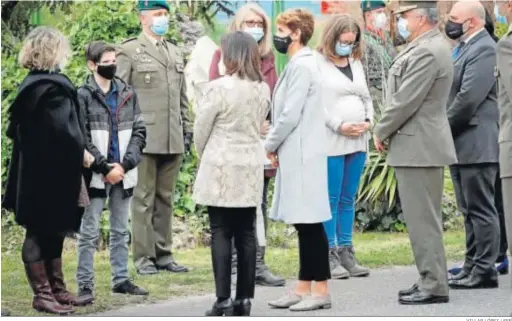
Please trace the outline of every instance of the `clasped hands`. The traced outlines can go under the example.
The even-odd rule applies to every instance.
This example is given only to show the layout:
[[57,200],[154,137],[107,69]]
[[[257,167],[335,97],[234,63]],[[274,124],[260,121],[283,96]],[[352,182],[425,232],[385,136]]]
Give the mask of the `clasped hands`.
[[352,122],[344,122],[339,126],[338,130],[342,135],[350,137],[358,137],[365,133],[369,130],[370,126],[370,122],[360,122],[356,123]]
[[109,173],[105,176],[104,181],[107,182],[112,185],[116,185],[117,184],[124,179],[125,173],[125,172],[122,166],[118,163],[110,163],[112,164],[107,164],[112,167],[112,168]]
[[[125,172],[122,166],[118,163],[107,164],[112,168],[109,172],[104,178],[104,182],[107,182],[112,185],[116,185],[117,184],[124,179]],[[89,168],[93,164],[95,159],[93,155],[91,154],[86,150],[84,150],[83,161],[83,165],[85,168]]]

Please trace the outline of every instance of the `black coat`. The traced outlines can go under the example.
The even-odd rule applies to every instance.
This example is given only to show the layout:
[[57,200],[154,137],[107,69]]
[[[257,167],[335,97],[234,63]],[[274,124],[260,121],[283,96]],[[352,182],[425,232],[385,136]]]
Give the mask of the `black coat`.
[[78,206],[78,200],[83,172],[83,156],[85,145],[83,122],[78,103],[76,89],[67,77],[59,73],[37,72],[33,71],[25,78],[9,111],[9,125],[6,135],[13,140],[13,149],[3,203],[4,208],[14,211],[17,223],[32,231],[40,231],[50,233],[57,233],[79,230],[83,209]]

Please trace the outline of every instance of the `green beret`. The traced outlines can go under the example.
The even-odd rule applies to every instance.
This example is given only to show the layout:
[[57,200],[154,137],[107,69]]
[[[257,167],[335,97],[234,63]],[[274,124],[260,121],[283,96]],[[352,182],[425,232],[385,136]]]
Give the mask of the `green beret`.
[[375,10],[381,8],[385,8],[386,6],[386,1],[380,0],[362,0],[361,3],[361,8],[363,12],[365,12]]
[[150,10],[165,9],[169,12],[170,8],[166,0],[139,0],[137,5],[137,9],[140,11]]

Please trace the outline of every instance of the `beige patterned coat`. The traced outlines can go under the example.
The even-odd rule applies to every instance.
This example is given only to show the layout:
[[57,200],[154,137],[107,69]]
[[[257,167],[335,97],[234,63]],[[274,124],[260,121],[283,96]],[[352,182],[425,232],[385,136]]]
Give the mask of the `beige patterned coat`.
[[260,136],[260,128],[269,110],[270,102],[270,91],[268,86],[265,82],[260,83],[244,80],[234,76],[225,76],[209,83],[196,108],[196,116],[194,126],[195,145],[200,161],[199,167],[194,187],[193,196],[196,203],[209,206],[226,207],[260,207],[263,188],[263,170],[265,155]]

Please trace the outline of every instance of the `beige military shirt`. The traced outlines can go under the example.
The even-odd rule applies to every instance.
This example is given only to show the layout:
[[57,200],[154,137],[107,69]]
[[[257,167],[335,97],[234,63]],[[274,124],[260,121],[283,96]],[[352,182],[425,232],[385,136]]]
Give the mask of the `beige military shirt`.
[[134,88],[139,100],[141,111],[147,127],[147,145],[143,152],[153,154],[180,154],[184,152],[184,132],[192,132],[189,114],[189,103],[186,94],[186,84],[184,74],[185,64],[181,50],[173,44],[167,41],[159,42],[152,37],[142,32],[137,38],[128,39],[120,45],[117,60],[118,67],[117,75]]

